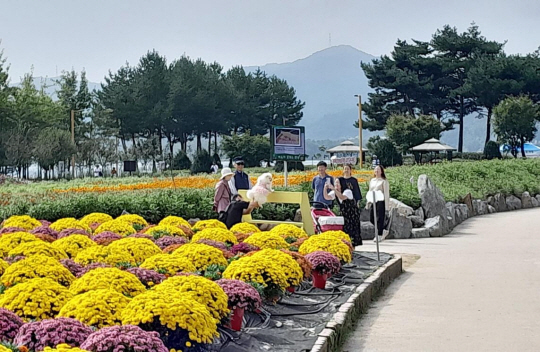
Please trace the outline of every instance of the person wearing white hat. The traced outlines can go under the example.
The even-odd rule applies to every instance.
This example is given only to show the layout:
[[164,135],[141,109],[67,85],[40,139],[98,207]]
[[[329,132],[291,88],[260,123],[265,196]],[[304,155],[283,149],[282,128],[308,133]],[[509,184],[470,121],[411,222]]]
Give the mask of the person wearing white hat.
[[234,174],[230,168],[223,168],[221,171],[221,176],[220,181],[216,184],[215,189],[214,203],[213,208],[218,214],[223,211],[225,211],[230,203],[232,194],[229,186],[229,182]]

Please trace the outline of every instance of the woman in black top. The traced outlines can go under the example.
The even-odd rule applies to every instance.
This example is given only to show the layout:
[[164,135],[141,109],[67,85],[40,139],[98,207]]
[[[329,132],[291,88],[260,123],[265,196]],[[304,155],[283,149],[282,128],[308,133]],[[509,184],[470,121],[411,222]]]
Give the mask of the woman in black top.
[[[341,183],[337,182],[335,187],[330,184],[325,184],[325,191],[324,195],[327,200],[332,200],[337,198],[344,221],[343,231],[350,236],[353,246],[357,246],[362,245],[360,215],[360,211],[355,200],[354,199],[352,190],[348,189],[344,190],[341,189]],[[327,194],[328,189],[333,190]]]
[[342,191],[349,189],[352,191],[354,200],[357,204],[361,201],[362,197],[360,188],[358,182],[357,178],[352,177],[352,165],[346,164],[343,169],[343,176],[338,178]]

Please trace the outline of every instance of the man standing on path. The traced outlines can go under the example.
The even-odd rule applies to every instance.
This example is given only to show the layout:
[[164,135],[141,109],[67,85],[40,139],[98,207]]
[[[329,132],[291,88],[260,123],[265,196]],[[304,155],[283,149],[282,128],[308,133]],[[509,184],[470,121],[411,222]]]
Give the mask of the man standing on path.
[[229,186],[233,195],[238,194],[238,190],[247,190],[252,188],[252,184],[250,180],[248,175],[244,171],[244,162],[241,157],[237,157],[233,159],[233,163],[236,169],[233,178],[229,182]]
[[327,165],[324,161],[320,161],[317,165],[317,169],[319,174],[315,176],[312,182],[312,189],[314,190],[314,194],[313,201],[322,203],[326,204],[331,208],[333,201],[325,199],[324,195],[326,191],[325,186],[326,183],[330,184],[334,187],[334,178],[326,173]]

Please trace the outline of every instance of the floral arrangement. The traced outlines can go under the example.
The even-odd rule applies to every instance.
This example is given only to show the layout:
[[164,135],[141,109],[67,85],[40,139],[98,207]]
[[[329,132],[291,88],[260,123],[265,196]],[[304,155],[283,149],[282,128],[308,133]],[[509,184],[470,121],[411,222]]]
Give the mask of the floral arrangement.
[[162,292],[175,291],[189,297],[205,306],[215,319],[220,320],[227,316],[229,314],[228,303],[228,297],[222,288],[215,282],[203,277],[194,275],[190,276],[175,276],[167,279],[152,289],[158,292]]
[[115,219],[118,221],[125,222],[127,222],[137,230],[140,230],[149,225],[148,224],[147,222],[144,218],[139,215],[135,214],[124,214],[126,215],[121,215]]
[[111,254],[120,253],[126,253],[130,256],[130,260],[128,262],[134,265],[137,265],[143,262],[148,258],[154,255],[162,253],[162,250],[155,244],[150,240],[143,238],[124,238],[114,242],[107,246],[108,249]]
[[7,289],[0,299],[0,307],[8,309],[15,313],[25,321],[46,319],[55,317],[66,302],[72,298],[72,293],[66,288],[54,281],[48,278],[35,278]]
[[41,234],[37,233],[38,234],[34,234],[34,235],[36,238],[48,243],[52,243],[57,239],[53,237],[53,236],[45,234]]
[[240,280],[221,279],[215,282],[223,289],[223,291],[227,294],[229,307],[234,310],[237,307],[241,308],[245,308],[248,310],[253,311],[259,308],[262,304],[260,295],[256,289],[252,286]]
[[20,328],[23,324],[23,321],[16,314],[9,310],[0,307],[0,341],[12,342],[18,332]]
[[55,347],[57,348],[45,347],[46,348],[42,351],[45,352],[89,352],[91,351],[84,350],[77,347],[73,347],[67,344],[60,344]]
[[108,264],[102,263],[93,263],[83,267],[79,274],[76,275],[77,279],[78,278],[82,276],[88,272],[95,269],[102,268],[111,268],[112,266]]
[[58,234],[57,238],[59,239],[73,235],[77,234],[78,235],[84,235],[89,238],[91,238],[91,234],[85,231],[85,230],[74,228],[70,228],[68,229],[63,230]]
[[71,318],[58,318],[54,319],[46,319],[41,321],[31,322],[22,326],[13,342],[18,346],[24,346],[29,349],[35,351],[41,351],[46,347],[53,347],[59,344],[64,343],[74,346],[80,346],[92,332],[92,330],[79,321]]
[[166,276],[155,271],[154,270],[146,269],[138,267],[133,267],[135,268],[130,268],[126,270],[128,272],[136,276],[141,282],[145,287],[150,288],[160,283],[165,280]]
[[[145,330],[151,330],[159,332],[162,340],[168,348],[182,349],[190,347],[192,343],[211,343],[217,335],[217,322],[205,306],[195,301],[187,295],[182,295],[173,289],[165,291],[150,290],[134,298],[122,312],[122,323],[140,326]],[[87,348],[86,342],[82,347]]]
[[55,248],[63,251],[67,254],[69,258],[75,258],[79,252],[89,247],[96,246],[98,245],[88,237],[84,235],[76,234],[78,235],[73,235],[66,237],[61,238],[55,241],[52,245]]
[[158,239],[164,236],[186,236],[184,232],[182,231],[180,227],[171,225],[159,225],[150,228],[143,233],[150,235],[155,239]]
[[179,226],[184,226],[188,228],[192,228],[188,221],[181,217],[175,216],[168,216],[166,217],[160,221],[158,225],[162,225]]
[[304,238],[308,237],[307,233],[302,229],[297,226],[290,224],[280,224],[271,229],[270,233],[276,234],[280,236],[285,239],[293,239],[292,243],[300,238]]
[[9,265],[13,264],[17,262],[26,258],[27,257],[21,256],[17,256],[15,257],[5,257],[4,260]]
[[61,232],[62,230],[69,229],[81,229],[87,232],[87,233],[91,233],[92,232],[90,227],[78,221],[77,219],[73,218],[64,218],[58,220],[54,222],[50,225],[50,228],[58,232]]
[[189,259],[184,257],[167,254],[157,254],[145,260],[140,266],[140,268],[154,270],[161,274],[169,275],[173,275],[179,272],[194,272],[198,270],[196,268]]
[[59,232],[56,231],[52,229],[47,225],[42,225],[32,230],[30,233],[35,234],[44,234],[49,235],[55,238],[55,240],[58,236]]
[[330,236],[341,240],[345,240],[351,243],[351,239],[349,235],[342,231],[326,231],[321,234],[325,236]]
[[163,236],[155,241],[155,244],[162,249],[174,244],[180,244],[180,245],[188,243],[189,241],[187,238],[183,237]]
[[279,250],[269,249],[264,249],[254,253],[251,257],[258,258],[264,258],[272,261],[279,265],[285,274],[287,278],[287,283],[291,286],[295,286],[299,285],[302,281],[304,276],[302,269],[298,263],[289,255]]
[[62,250],[55,248],[53,245],[40,240],[39,241],[27,242],[23,243],[19,245],[15,248],[9,251],[8,255],[13,257],[16,256],[23,256],[27,257],[40,254],[54,258],[58,260],[68,258],[68,255]]
[[243,222],[236,224],[231,227],[230,231],[234,233],[245,234],[251,234],[256,232],[260,232],[260,230],[256,225],[244,222]]
[[288,249],[289,245],[282,237],[275,233],[269,232],[259,232],[253,234],[244,241],[244,243],[250,244],[258,247],[262,249]]
[[123,326],[116,326],[104,328],[91,334],[81,346],[83,349],[94,352],[138,351],[170,352],[162,342],[158,333],[145,331],[136,326],[128,325]]
[[302,270],[305,279],[311,278],[312,268],[312,266],[310,262],[302,255],[296,252],[285,250],[281,250],[282,252],[287,254],[289,255],[298,263]]
[[17,216],[12,216],[7,219],[3,222],[2,227],[6,228],[11,227],[16,227],[21,228],[25,230],[32,230],[42,225],[39,221],[27,215],[18,215],[20,216],[15,215]]
[[17,232],[26,232],[27,230],[23,228],[15,227],[5,227],[0,229],[0,235],[3,234]]
[[219,242],[226,243],[232,245],[238,243],[237,239],[232,232],[225,229],[219,228],[207,228],[196,232],[192,238],[193,243],[203,239],[211,240]]
[[167,254],[171,254],[172,253],[177,249],[183,245],[184,244],[173,244],[168,246],[163,249],[163,253]]
[[197,271],[203,271],[207,269],[207,267],[213,264],[227,266],[227,261],[222,252],[218,249],[211,246],[205,244],[189,243],[178,247],[180,248],[175,249],[172,255],[182,257],[188,259],[195,267]]
[[75,277],[79,277],[85,268],[81,265],[77,263],[72,259],[63,259],[59,261],[63,266],[71,272]]
[[227,229],[226,225],[218,220],[214,219],[210,219],[208,220],[201,220],[195,223],[195,225],[191,227],[195,232],[200,231],[207,228],[216,228]]
[[[121,313],[130,301],[130,299],[119,293],[111,289],[97,289],[75,296],[63,306],[59,313],[59,317],[73,318],[88,326],[99,328],[121,324]],[[69,341],[60,341],[64,343]]]
[[0,259],[0,276],[2,276],[7,268],[8,268],[10,264],[5,261],[2,259]]
[[104,232],[111,232],[119,235],[123,237],[133,234],[137,232],[135,228],[127,221],[121,221],[117,220],[113,220],[103,223],[99,226],[98,226],[94,232],[96,234],[100,234]]
[[246,241],[244,240],[251,236],[251,234],[250,234],[234,233],[234,234],[237,239],[239,243]]
[[129,297],[134,297],[144,292],[146,289],[136,276],[128,272],[115,268],[97,268],[86,273],[82,276],[74,281],[70,287],[71,292],[76,295],[90,291],[100,289],[110,289]]
[[41,241],[33,235],[26,232],[17,232],[13,233],[3,234],[0,238],[0,257],[6,257],[10,251],[20,245],[20,244],[28,242]]
[[242,242],[232,246],[231,251],[236,255],[240,253],[246,253],[259,250],[260,248],[256,246],[243,242]]
[[75,280],[75,276],[58,261],[56,259],[43,255],[34,255],[11,265],[5,271],[0,280],[5,287],[9,287],[36,278],[48,278],[62,285],[67,287]]
[[100,245],[87,248],[78,253],[74,260],[77,264],[87,265],[95,263],[99,263],[112,265],[116,265],[119,263],[128,263],[132,260],[132,256],[128,253],[121,251],[116,251],[112,252],[109,248],[109,246],[104,247],[105,246],[98,246]]
[[333,237],[321,235],[315,235],[307,239],[299,248],[299,254],[305,255],[317,251],[325,251],[337,257],[340,261],[344,263],[348,263],[352,261],[352,256],[348,246],[340,240]]
[[91,226],[93,224],[101,224],[114,219],[109,215],[104,213],[91,213],[86,215],[79,221],[87,226]]
[[95,242],[99,245],[106,246],[113,242],[122,238],[120,235],[110,231],[105,231],[93,236],[92,239]]
[[223,242],[207,239],[200,239],[196,241],[193,241],[194,243],[205,244],[221,250],[222,252],[224,251],[228,251],[228,249],[227,245]]
[[318,271],[322,274],[334,274],[338,273],[341,269],[341,264],[339,259],[335,256],[327,252],[323,251],[315,251],[308,254],[304,257],[311,263],[314,271]]

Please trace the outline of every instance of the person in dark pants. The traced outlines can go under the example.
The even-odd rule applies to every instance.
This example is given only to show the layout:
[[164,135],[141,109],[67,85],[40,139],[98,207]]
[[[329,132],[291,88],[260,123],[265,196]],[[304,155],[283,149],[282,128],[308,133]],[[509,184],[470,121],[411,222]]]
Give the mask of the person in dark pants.
[[[337,198],[340,208],[341,213],[344,219],[344,224],[343,231],[350,236],[353,246],[358,246],[362,245],[360,211],[356,202],[353,196],[353,192],[349,189],[342,190],[340,182],[337,182],[335,187],[330,184],[325,184],[325,191],[324,195],[326,200],[332,200]],[[329,192],[326,190],[332,190]]]
[[327,195],[327,189],[324,188],[326,184],[334,185],[334,178],[326,173],[327,165],[323,160],[317,164],[318,175],[316,175],[312,181],[312,188],[314,192],[313,201],[315,202],[319,202],[323,203],[327,205],[331,208],[334,201],[326,199],[325,195]]
[[[384,169],[382,165],[378,165],[374,170],[374,176],[371,180],[369,186],[369,191],[381,191],[384,195],[384,201],[377,201],[375,205],[376,209],[377,217],[377,229],[379,238],[379,242],[380,241],[384,240],[383,235],[386,213],[390,209],[389,190],[389,183],[385,175]],[[374,210],[370,208],[374,205],[368,202],[366,205],[366,209],[370,209],[370,223],[375,224],[373,211]]]
[[248,202],[244,201],[242,197],[238,194],[234,194],[231,198],[231,202],[226,211],[227,213],[227,217],[225,223],[228,229],[242,221],[242,216],[245,215],[250,214],[254,209],[258,207],[258,204],[255,202]]
[[348,189],[352,191],[353,197],[357,204],[362,200],[362,196],[358,181],[355,177],[352,176],[352,164],[347,164],[343,166],[343,176],[338,178],[342,192]]

